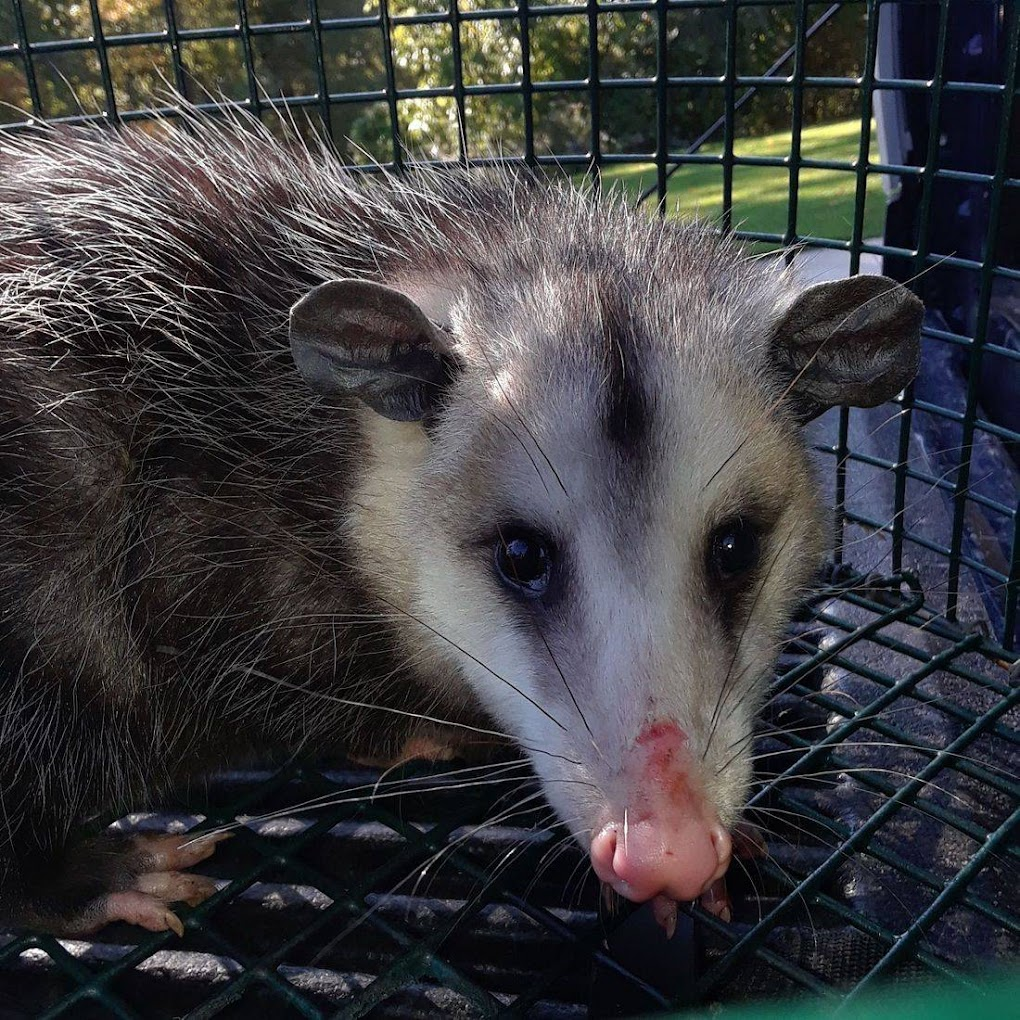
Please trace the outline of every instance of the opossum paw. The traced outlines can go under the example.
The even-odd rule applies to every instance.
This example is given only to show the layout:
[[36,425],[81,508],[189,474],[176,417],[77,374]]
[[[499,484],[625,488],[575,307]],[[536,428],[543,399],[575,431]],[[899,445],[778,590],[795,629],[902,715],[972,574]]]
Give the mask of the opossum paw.
[[172,931],[180,937],[184,935],[184,924],[169,906],[174,903],[183,903],[195,908],[218,890],[216,884],[211,878],[183,871],[212,856],[217,844],[233,834],[220,833],[208,836],[134,834],[127,837],[129,849],[124,860],[128,877],[120,879],[120,888],[96,900],[86,912],[87,922],[79,928],[83,934],[92,934],[111,922],[120,921],[139,926],[151,932]]
[[119,921],[139,926],[153,932],[172,931],[180,937],[184,935],[183,923],[170,907],[171,903],[183,903],[195,908],[217,891],[217,884],[207,877],[178,871],[153,871],[137,874],[132,883],[132,888],[110,893],[94,902],[86,914],[87,920],[76,927],[76,934],[92,934],[108,924]]
[[155,932],[172,931],[182,936],[184,927],[170,905],[181,902],[195,908],[218,890],[214,880],[185,870],[208,858],[229,834],[189,835],[156,835],[107,832],[93,839],[69,845],[47,859],[44,847],[26,846],[9,874],[15,876],[0,891],[0,923],[65,937],[90,936],[112,922],[123,921]]
[[423,760],[431,762],[452,761],[457,757],[457,749],[450,744],[445,744],[427,737],[414,737],[407,740],[401,751],[401,758],[406,761],[415,760]]
[[357,764],[373,768],[391,768],[417,760],[431,762],[451,761],[458,757],[458,749],[452,743],[442,742],[426,736],[415,736],[407,739],[396,754],[385,756],[376,756],[364,754],[350,755],[350,760]]
[[231,837],[233,833],[214,833],[208,836],[174,835],[133,835],[132,840],[136,855],[132,861],[133,869],[136,873],[175,872],[192,867],[214,854],[217,844]]

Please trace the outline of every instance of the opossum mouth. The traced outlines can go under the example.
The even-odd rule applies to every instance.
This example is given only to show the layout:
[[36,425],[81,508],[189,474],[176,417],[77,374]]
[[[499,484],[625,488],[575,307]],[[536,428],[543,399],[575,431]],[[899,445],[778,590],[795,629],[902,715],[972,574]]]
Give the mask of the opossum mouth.
[[[745,821],[739,821],[731,832],[734,858],[749,859],[767,856],[767,847],[763,836],[756,826]],[[729,896],[725,877],[721,877],[703,891],[698,900],[700,906],[709,913],[727,923],[732,919],[733,907]],[[667,938],[672,938],[676,929],[678,914],[677,901],[661,894],[651,900],[651,910],[656,921],[665,932]]]

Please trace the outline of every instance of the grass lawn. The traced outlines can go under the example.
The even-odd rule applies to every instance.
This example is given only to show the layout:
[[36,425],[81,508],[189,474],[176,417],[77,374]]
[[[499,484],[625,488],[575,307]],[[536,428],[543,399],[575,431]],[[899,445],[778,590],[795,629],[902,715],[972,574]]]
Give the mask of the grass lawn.
[[[860,122],[853,120],[803,128],[801,150],[803,157],[845,162],[847,170],[802,169],[799,176],[797,233],[840,240],[851,239],[857,178],[851,166],[857,155],[860,136]],[[733,225],[739,229],[783,234],[786,230],[789,193],[789,174],[786,168],[735,166],[733,174]],[[718,218],[722,211],[722,167],[685,164],[668,179],[668,209],[671,216]],[[603,183],[621,186],[635,196],[655,182],[655,165],[645,163],[604,167]],[[788,156],[792,139],[788,131],[767,136],[735,139],[735,156]],[[879,174],[868,174],[863,238],[881,236],[884,225],[885,202]],[[701,153],[721,154],[721,145],[703,147]],[[872,127],[873,152],[876,134]]]

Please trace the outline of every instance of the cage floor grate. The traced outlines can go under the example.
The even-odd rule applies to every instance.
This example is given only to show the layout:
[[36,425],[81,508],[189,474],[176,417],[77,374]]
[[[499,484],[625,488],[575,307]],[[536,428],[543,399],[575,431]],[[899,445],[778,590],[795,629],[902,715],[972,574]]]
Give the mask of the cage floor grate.
[[[378,774],[348,767],[235,772],[217,776],[187,798],[190,813],[134,816],[117,824],[177,830],[249,818],[201,869],[223,882],[216,896],[187,915],[185,939],[111,926],[95,943],[11,936],[0,950],[0,1010],[11,1017],[334,1016],[410,1017],[435,1015],[564,1017],[629,1014],[679,1004],[725,1003],[801,992],[829,999],[854,997],[878,978],[909,981],[938,976],[964,982],[985,964],[1020,957],[1020,926],[1015,895],[1020,817],[1020,688],[1010,681],[1007,663],[981,635],[962,633],[929,611],[908,577],[839,580],[805,607],[788,640],[757,745],[759,783],[748,816],[768,834],[768,857],[738,862],[730,871],[734,918],[727,925],[696,909],[689,911],[665,957],[658,932],[623,904],[604,904],[583,858],[536,800],[517,808],[535,788],[530,781],[501,780],[497,764],[484,784],[468,786],[438,767],[410,766],[373,789]],[[322,797],[313,811],[293,808]]]

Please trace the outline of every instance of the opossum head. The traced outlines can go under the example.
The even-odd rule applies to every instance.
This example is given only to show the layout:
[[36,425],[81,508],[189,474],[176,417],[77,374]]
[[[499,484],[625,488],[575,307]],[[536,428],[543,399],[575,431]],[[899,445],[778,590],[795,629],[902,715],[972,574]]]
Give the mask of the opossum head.
[[291,342],[301,374],[320,391],[354,394],[363,402],[371,465],[357,499],[356,532],[391,600],[407,608],[408,645],[425,661],[446,663],[492,718],[528,752],[555,812],[587,850],[599,877],[629,899],[695,899],[723,874],[731,858],[731,833],[749,794],[752,731],[792,606],[822,558],[826,531],[798,427],[837,402],[871,406],[891,397],[911,379],[918,360],[919,302],[887,279],[858,278],[796,292],[786,275],[676,226],[641,222],[626,228],[646,238],[637,258],[615,258],[610,239],[580,238],[585,253],[536,244],[534,262],[442,281],[404,280],[397,290],[357,280],[325,284],[292,311]]

